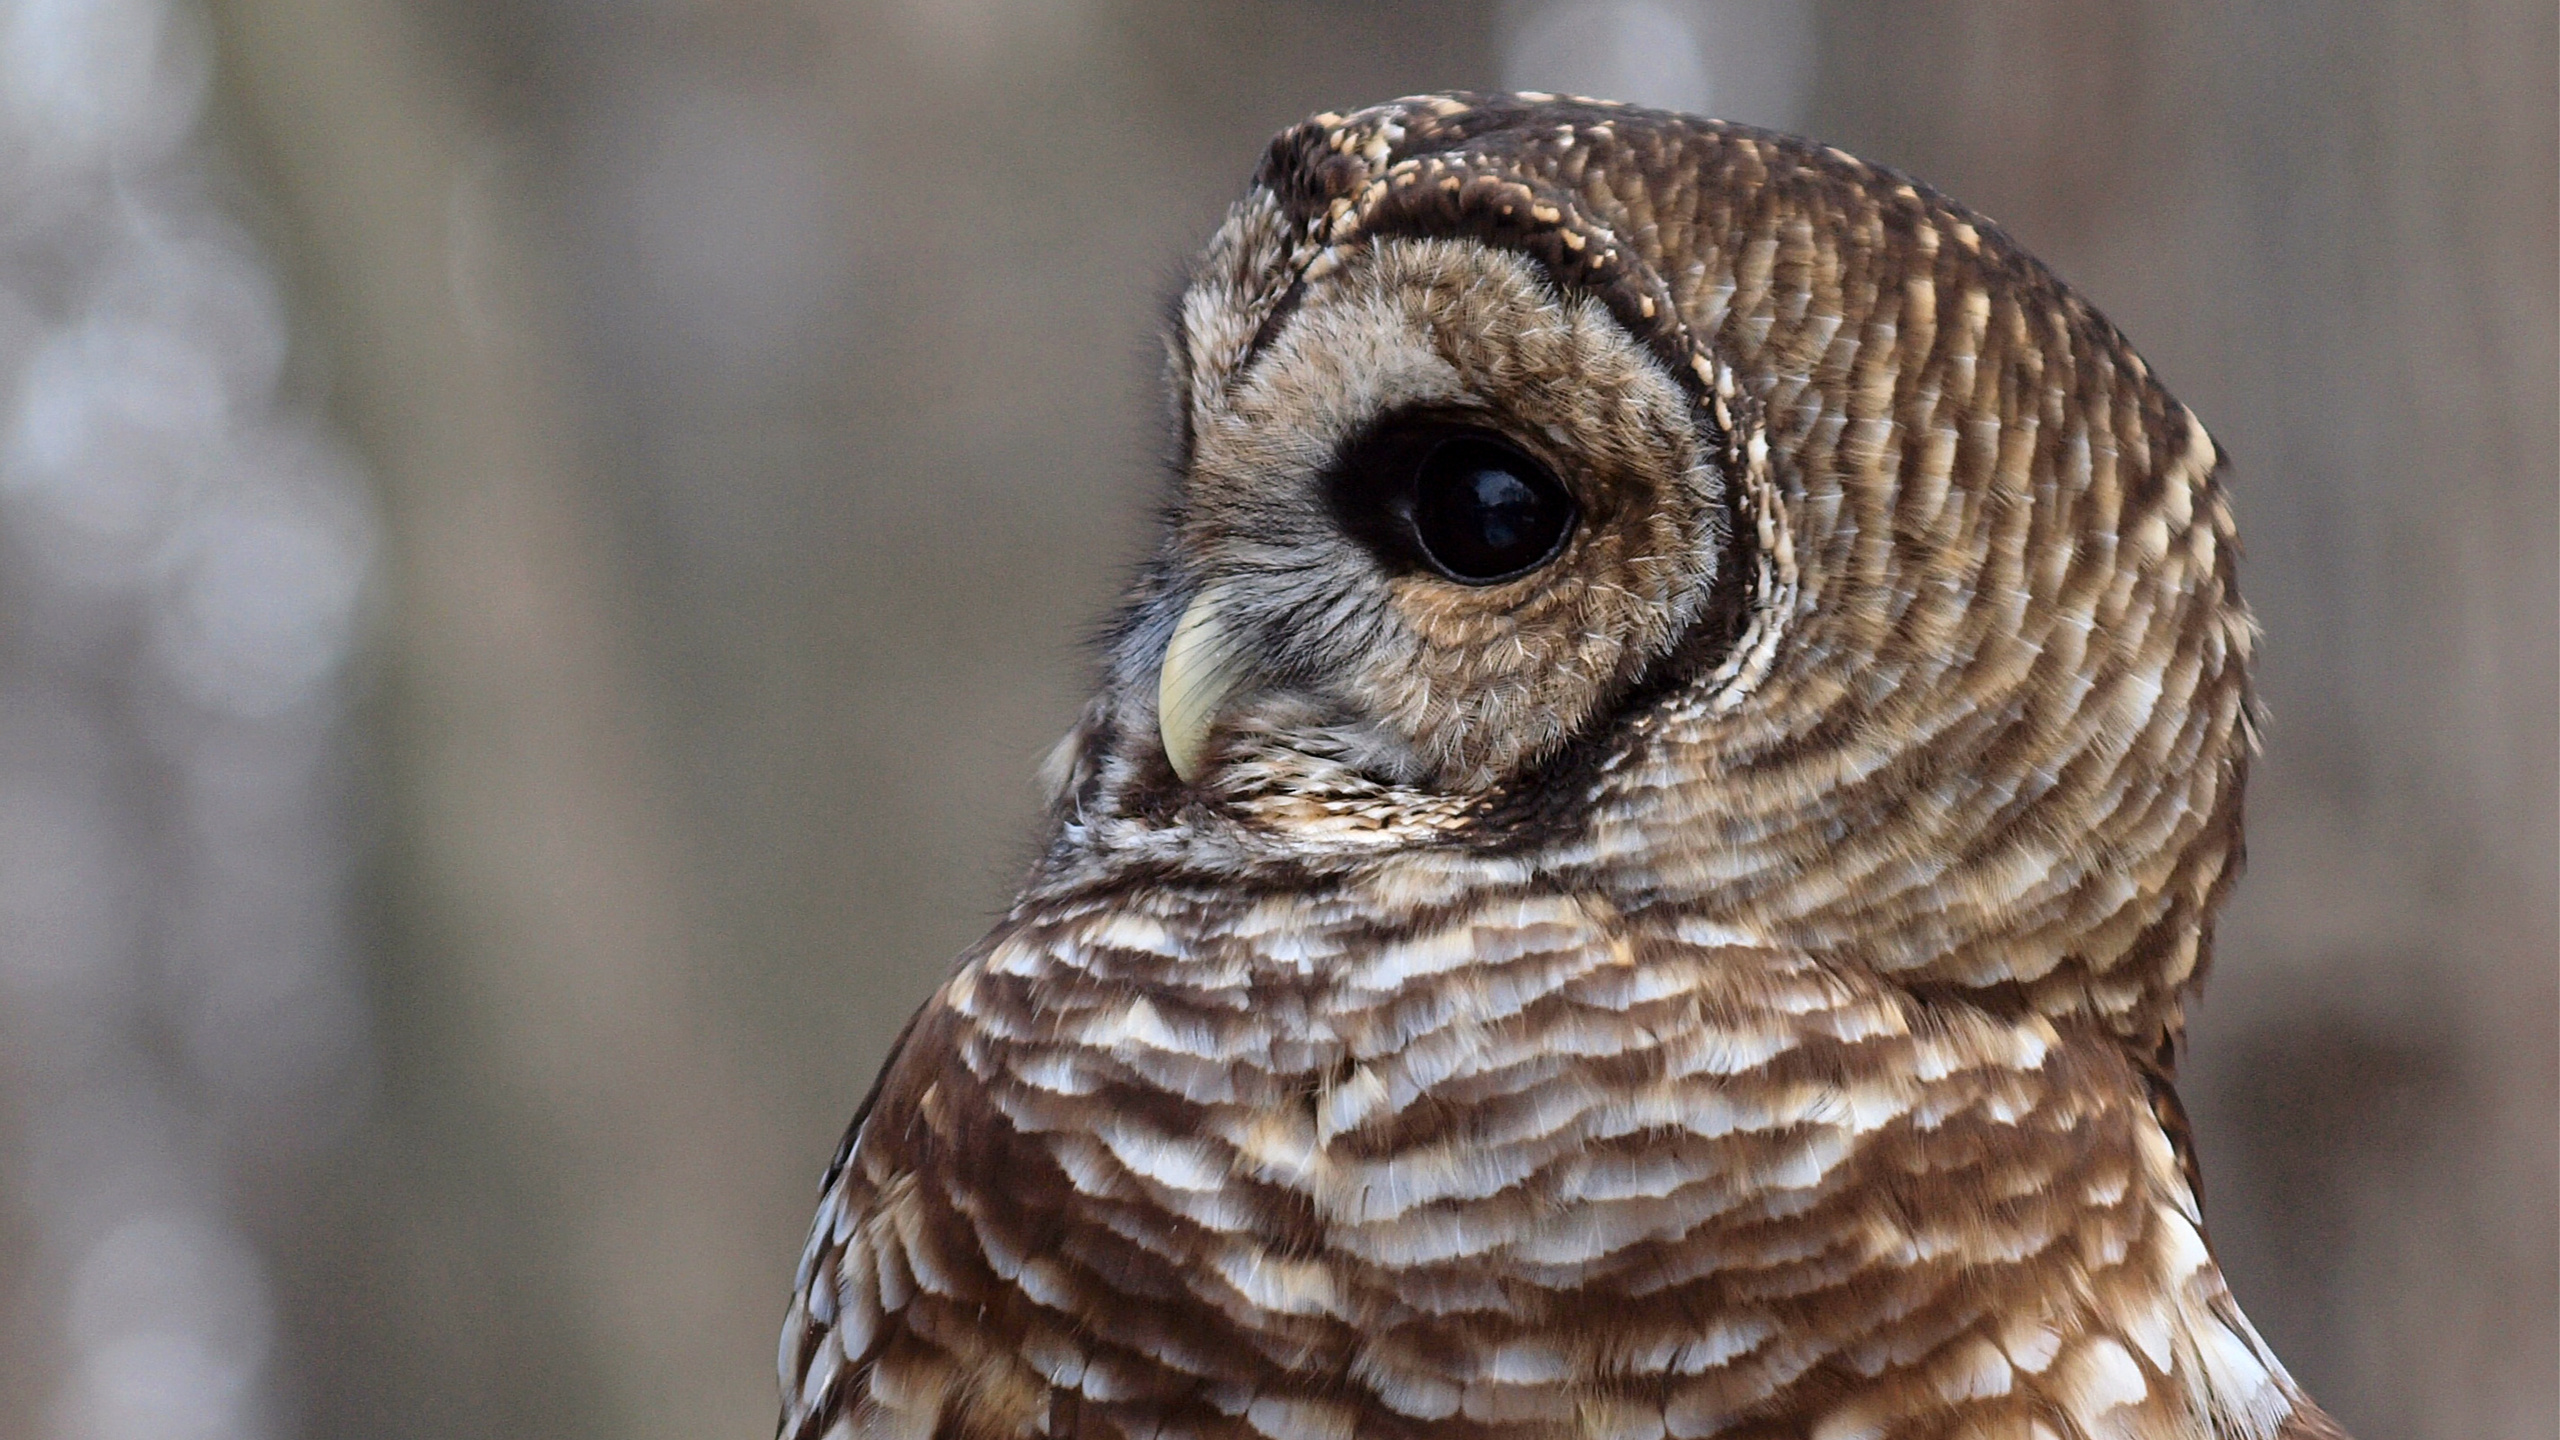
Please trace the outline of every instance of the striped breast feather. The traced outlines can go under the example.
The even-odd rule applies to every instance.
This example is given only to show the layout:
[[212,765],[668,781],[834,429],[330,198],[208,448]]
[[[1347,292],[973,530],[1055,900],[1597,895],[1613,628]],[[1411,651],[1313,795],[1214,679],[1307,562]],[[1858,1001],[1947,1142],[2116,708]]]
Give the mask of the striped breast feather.
[[2186,1165],[2158,1117],[2149,1070],[2105,1032],[1913,995],[1853,962],[1759,948],[1677,918],[1621,917],[1589,902],[1514,892],[1416,908],[1311,906],[1301,930],[1203,909],[1177,924],[1153,900],[1020,916],[959,970],[911,1025],[849,1135],[814,1222],[781,1352],[785,1437],[1141,1434],[1164,1423],[1200,1435],[1552,1433],[1559,1424],[1652,1440],[1781,1419],[1815,1434],[1898,1434],[1915,1415],[2024,1437],[2055,1416],[2091,1435],[2269,1437],[2301,1421],[2298,1394],[2238,1314],[2204,1245]]

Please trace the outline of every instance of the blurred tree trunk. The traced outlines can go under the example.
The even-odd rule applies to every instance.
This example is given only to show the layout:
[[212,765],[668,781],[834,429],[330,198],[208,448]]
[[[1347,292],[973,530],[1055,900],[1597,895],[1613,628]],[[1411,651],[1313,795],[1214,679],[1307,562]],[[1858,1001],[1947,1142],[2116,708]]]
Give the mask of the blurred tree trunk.
[[750,1431],[770,1408],[769,1341],[786,1277],[761,1262],[765,1190],[744,1179],[777,1153],[688,954],[686,881],[625,625],[628,597],[596,508],[545,291],[522,259],[511,197],[452,85],[400,7],[374,0],[238,0],[220,7],[224,68],[268,161],[328,339],[339,406],[384,483],[392,564],[379,751],[389,822],[377,971],[390,1076],[380,1119],[332,1197],[347,1253],[304,1261],[305,1296],[360,1367],[380,1367],[358,1413],[333,1413],[323,1386],[317,1432],[692,1436]]

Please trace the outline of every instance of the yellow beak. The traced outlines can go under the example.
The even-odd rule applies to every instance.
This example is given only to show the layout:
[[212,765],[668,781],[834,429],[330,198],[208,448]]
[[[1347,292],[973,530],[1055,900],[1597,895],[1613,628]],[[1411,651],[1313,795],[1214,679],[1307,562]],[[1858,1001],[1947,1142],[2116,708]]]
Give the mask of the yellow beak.
[[1168,758],[1177,775],[1187,784],[1196,781],[1205,766],[1212,729],[1235,686],[1237,671],[1227,635],[1220,622],[1216,592],[1205,588],[1191,601],[1176,626],[1161,664],[1158,697],[1159,731]]

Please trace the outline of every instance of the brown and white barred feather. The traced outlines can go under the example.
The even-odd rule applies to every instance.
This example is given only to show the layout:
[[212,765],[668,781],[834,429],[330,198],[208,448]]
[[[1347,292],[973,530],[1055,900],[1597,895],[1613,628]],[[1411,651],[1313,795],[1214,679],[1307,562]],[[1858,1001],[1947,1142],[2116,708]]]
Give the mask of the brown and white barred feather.
[[1979,1437],[2313,1440],[2334,1435],[2242,1317],[2208,1252],[2167,1063],[2238,857],[2250,637],[2214,445],[2105,322],[1985,222],[1900,177],[1802,142],[1683,117],[1542,97],[1445,96],[1316,119],[1282,136],[1185,297],[1175,379],[1193,451],[1186,506],[1215,514],[1219,451],[1319,385],[1286,337],[1306,314],[1388,314],[1379,285],[1488,305],[1525,271],[1563,307],[1595,305],[1639,348],[1627,396],[1679,386],[1729,513],[1726,561],[1675,635],[1634,640],[1564,735],[1507,752],[1441,747],[1436,782],[1386,779],[1271,719],[1235,726],[1217,769],[1190,785],[1169,773],[1147,685],[1202,561],[1196,520],[1136,598],[1111,681],[1062,758],[1057,833],[1023,897],[911,1025],[829,1176],[781,1345],[785,1437],[1176,1436]]

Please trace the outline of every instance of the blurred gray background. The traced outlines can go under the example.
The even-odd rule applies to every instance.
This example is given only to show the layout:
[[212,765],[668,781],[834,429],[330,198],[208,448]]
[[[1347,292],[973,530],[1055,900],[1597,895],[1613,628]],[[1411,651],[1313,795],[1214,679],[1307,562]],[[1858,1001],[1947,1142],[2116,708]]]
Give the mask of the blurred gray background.
[[1787,3],[1783,0],[1199,0],[0,0],[0,1436],[201,1440],[307,1436],[758,1437],[771,1426],[772,1343],[818,1170],[901,1020],[1004,902],[1032,838],[1032,770],[1088,683],[1081,643],[1143,545],[1163,452],[1156,330],[1182,267],[1277,129],[1304,114],[1431,88],[1523,86],[1600,93],[1808,132],[1924,177],[2005,224],[2113,316],[2233,453],[2273,728],[2252,788],[2250,857],[2187,1068],[2217,1246],[2250,1314],[2360,1440],[2553,1436],[2560,664],[2556,15],[2537,3]]

